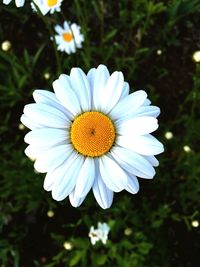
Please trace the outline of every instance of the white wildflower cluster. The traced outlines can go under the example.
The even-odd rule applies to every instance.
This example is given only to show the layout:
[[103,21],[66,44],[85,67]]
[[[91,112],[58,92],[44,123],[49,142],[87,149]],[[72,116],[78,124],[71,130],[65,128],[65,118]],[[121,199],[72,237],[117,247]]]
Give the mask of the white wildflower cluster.
[[109,235],[110,228],[107,223],[104,223],[98,222],[98,226],[96,230],[94,227],[95,226],[91,226],[89,233],[90,240],[93,246],[94,245],[95,245],[97,241],[101,241],[104,244],[106,244],[108,237],[108,233]]

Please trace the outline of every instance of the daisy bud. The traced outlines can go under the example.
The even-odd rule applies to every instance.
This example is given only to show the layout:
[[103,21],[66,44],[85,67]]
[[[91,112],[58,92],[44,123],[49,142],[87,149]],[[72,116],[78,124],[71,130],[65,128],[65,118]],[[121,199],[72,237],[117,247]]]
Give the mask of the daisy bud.
[[183,150],[187,153],[191,152],[191,148],[187,145],[186,144],[183,148]]
[[73,244],[71,242],[67,241],[66,240],[63,244],[63,247],[67,250],[72,250],[73,248]]
[[192,227],[197,228],[199,225],[199,221],[197,220],[193,220],[195,221],[192,221],[191,225],[192,223]]
[[129,236],[132,234],[132,229],[130,228],[126,228],[124,231],[124,235]]
[[162,54],[162,50],[158,49],[157,51],[157,55],[161,55]]
[[54,217],[55,214],[54,211],[50,210],[47,212],[47,216],[50,218]]
[[200,51],[196,51],[196,53],[195,51],[192,57],[195,62],[198,63],[200,62]]
[[10,50],[11,48],[11,42],[7,40],[5,41],[1,44],[1,46],[2,50],[6,52]]
[[173,133],[169,131],[165,133],[165,137],[168,141],[169,140],[173,138]]

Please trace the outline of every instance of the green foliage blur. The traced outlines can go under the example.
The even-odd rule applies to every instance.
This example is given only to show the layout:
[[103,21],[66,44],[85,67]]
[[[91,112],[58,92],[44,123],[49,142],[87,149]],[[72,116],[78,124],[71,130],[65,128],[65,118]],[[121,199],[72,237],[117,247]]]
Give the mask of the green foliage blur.
[[[131,0],[109,1],[84,0],[64,1],[62,5],[62,13],[56,13],[42,17],[37,13],[33,13],[28,0],[23,8],[16,8],[14,1],[8,5],[0,4],[0,44],[9,39],[11,46],[8,51],[0,50],[0,141],[1,145],[0,162],[0,267],[69,267],[103,266],[136,267],[194,267],[199,262],[200,240],[199,214],[200,206],[200,64],[194,61],[193,53],[200,49],[200,0]],[[80,208],[74,209],[67,200],[60,202],[52,201],[51,194],[43,190],[44,175],[34,172],[33,162],[24,155],[25,144],[23,138],[28,131],[19,124],[24,105],[33,102],[32,93],[36,88],[52,90],[52,82],[62,73],[68,73],[72,67],[80,67],[87,72],[91,67],[96,67],[101,63],[106,64],[110,71],[121,70],[133,90],[145,89],[153,103],[161,108],[160,127],[155,136],[165,145],[165,152],[157,157],[160,162],[155,179],[150,181],[139,179],[141,189],[137,195],[132,195],[126,192],[116,194],[111,208],[103,211],[96,203],[91,192]],[[78,49],[75,54],[68,55],[55,50],[50,38],[56,24],[62,24],[65,19],[80,25],[85,38],[82,49]],[[93,246],[88,236],[89,228],[98,222],[107,222],[111,228],[106,246],[99,242]],[[68,241],[72,246],[68,250],[62,245]],[[173,132],[171,140],[166,138],[166,132]],[[49,211],[53,212],[49,218]]]

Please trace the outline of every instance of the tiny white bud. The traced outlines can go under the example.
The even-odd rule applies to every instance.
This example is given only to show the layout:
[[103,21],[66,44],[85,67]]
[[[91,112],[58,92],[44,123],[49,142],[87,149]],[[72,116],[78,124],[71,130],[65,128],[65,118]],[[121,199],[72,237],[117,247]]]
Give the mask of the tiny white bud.
[[5,41],[1,44],[1,46],[2,50],[6,52],[9,50],[10,50],[11,46],[11,42],[7,40]]
[[21,122],[18,126],[19,131],[20,130],[24,130],[25,128],[25,127]]
[[199,226],[199,221],[198,220],[194,220],[193,222],[192,220],[192,226],[196,228]]
[[200,51],[195,51],[197,52],[194,52],[192,57],[194,61],[198,63],[199,61],[200,63]]
[[187,153],[191,152],[191,148],[187,145],[186,144],[183,148],[183,150]]
[[161,55],[162,54],[162,50],[158,49],[157,51],[157,55]]
[[173,138],[173,133],[169,131],[165,133],[165,137],[168,141],[169,140]]
[[124,234],[127,236],[130,236],[132,233],[132,229],[131,228],[127,228],[124,230]]
[[63,247],[67,250],[72,250],[73,248],[73,244],[70,242],[66,241],[63,243]]
[[44,72],[44,77],[47,81],[50,77],[50,73],[46,72],[45,74]]
[[47,212],[47,216],[50,218],[51,218],[55,215],[54,211],[50,210]]

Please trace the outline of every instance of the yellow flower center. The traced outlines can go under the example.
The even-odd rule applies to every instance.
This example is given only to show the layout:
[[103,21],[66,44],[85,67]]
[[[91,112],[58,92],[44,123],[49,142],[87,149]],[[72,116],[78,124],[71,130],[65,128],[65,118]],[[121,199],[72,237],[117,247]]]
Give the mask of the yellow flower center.
[[73,35],[71,33],[67,32],[68,33],[64,33],[63,36],[64,41],[69,42],[73,39]]
[[50,7],[52,7],[58,3],[58,0],[47,0],[47,5]]
[[71,141],[75,149],[84,156],[95,157],[101,156],[109,151],[113,145],[116,136],[115,129],[114,125],[110,118],[103,114],[95,111],[86,112],[76,117],[71,126],[71,131],[70,133]]

